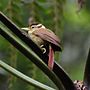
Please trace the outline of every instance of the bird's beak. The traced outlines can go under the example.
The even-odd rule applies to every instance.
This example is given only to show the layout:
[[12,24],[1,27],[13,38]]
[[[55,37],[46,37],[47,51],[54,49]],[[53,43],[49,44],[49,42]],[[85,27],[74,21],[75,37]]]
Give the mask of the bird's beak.
[[30,29],[27,27],[23,28],[20,28],[25,31],[29,31]]

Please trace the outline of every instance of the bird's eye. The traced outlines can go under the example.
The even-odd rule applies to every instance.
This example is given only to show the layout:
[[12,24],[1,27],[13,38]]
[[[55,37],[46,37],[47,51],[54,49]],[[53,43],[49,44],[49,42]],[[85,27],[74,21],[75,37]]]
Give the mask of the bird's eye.
[[34,26],[30,27],[33,28],[34,28]]

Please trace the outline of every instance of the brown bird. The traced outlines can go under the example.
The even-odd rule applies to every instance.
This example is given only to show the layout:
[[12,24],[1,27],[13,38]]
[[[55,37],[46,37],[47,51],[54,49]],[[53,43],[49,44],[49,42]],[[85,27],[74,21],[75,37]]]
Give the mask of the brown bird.
[[27,30],[28,32],[28,34],[33,41],[43,50],[43,53],[48,53],[49,58],[48,63],[48,67],[51,71],[53,69],[54,63],[54,52],[57,51],[61,51],[61,47],[59,38],[50,30],[45,27],[44,25],[37,23],[32,23],[34,24],[30,24],[29,27],[25,28],[21,28],[24,30]]

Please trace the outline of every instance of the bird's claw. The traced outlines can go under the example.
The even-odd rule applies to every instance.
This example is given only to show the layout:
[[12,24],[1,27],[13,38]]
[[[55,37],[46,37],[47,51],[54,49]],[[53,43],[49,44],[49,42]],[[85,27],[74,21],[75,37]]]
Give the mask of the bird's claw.
[[44,45],[42,45],[40,46],[43,52],[43,54],[46,53],[46,48],[45,50]]

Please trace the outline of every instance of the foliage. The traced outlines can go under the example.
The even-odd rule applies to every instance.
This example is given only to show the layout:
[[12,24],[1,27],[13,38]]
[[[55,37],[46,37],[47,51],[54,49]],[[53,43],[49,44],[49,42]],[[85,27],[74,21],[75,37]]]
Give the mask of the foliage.
[[[62,40],[63,42],[63,46],[67,40],[66,38],[65,40],[63,36],[67,34],[64,33],[68,32],[72,34],[72,32],[77,31],[76,36],[78,32],[80,32],[85,36],[90,35],[90,24],[89,26],[90,21],[89,12],[90,6],[88,2],[90,1],[88,0],[87,0],[86,4],[86,8],[83,9],[83,7],[79,13],[76,13],[77,9],[78,6],[74,6],[76,5],[75,2],[69,0],[65,3],[66,0],[0,0],[0,11],[1,11],[11,19],[16,24],[21,27],[27,26],[28,24],[28,19],[29,17],[33,17],[38,21],[42,23],[47,27],[54,31]],[[37,79],[37,80],[49,85],[55,87],[51,81],[49,80],[48,79],[36,66],[27,60],[26,60],[27,58],[25,57],[13,47],[12,47],[10,43],[9,43],[4,39],[0,35],[0,54],[3,59],[4,57],[6,61],[7,62],[22,72],[23,72],[27,75],[33,77],[31,78]],[[8,80],[9,86],[9,90],[20,90],[18,89],[27,90],[35,90],[35,88],[31,86],[28,85],[22,81],[13,77],[14,76],[8,75],[9,79]],[[69,72],[67,67],[66,68],[70,75],[72,74],[73,78],[77,77],[83,79],[80,76],[81,71],[77,71],[80,73],[76,75],[75,74],[77,73],[75,68],[75,73],[73,72],[74,70],[72,69],[72,73],[70,70]],[[80,59],[79,65],[77,67],[77,68],[83,64],[83,62],[81,62],[83,58],[80,58],[78,60]],[[56,53],[56,60],[61,61],[58,59],[61,59],[60,54],[58,56]],[[73,35],[73,39],[72,36],[69,39],[71,43],[76,44],[72,42],[74,37]],[[75,65],[71,65],[67,66],[70,67],[71,68],[75,66],[76,68],[77,62],[76,63],[76,64],[73,62]],[[13,59],[15,61],[12,61],[12,57]],[[81,48],[83,49],[83,47],[78,47]],[[85,38],[84,41],[82,42],[85,42]],[[2,52],[3,55],[1,55]],[[65,45],[64,48],[65,50]],[[84,55],[79,55],[82,56]],[[64,32],[63,30],[64,28]],[[82,32],[83,30],[83,34]],[[18,85],[17,83],[18,81]],[[77,41],[77,38],[76,39]],[[39,74],[36,74],[37,73]]]

